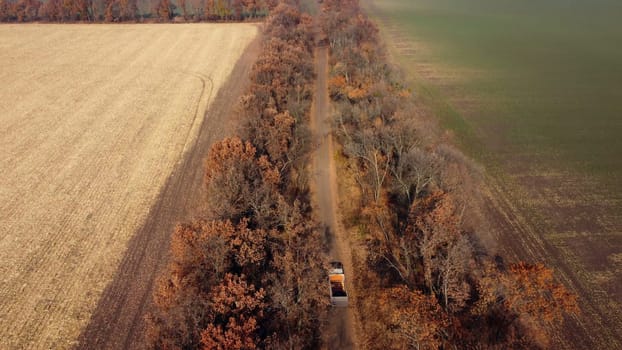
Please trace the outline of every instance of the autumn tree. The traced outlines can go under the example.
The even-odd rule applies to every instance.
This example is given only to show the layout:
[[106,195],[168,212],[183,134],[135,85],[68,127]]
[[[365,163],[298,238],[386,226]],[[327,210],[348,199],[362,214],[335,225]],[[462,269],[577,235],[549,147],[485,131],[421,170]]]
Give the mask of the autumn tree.
[[487,265],[484,276],[479,280],[478,288],[480,299],[474,310],[480,314],[485,314],[491,328],[489,338],[492,343],[512,344],[516,343],[521,344],[528,342],[528,344],[548,345],[548,339],[552,327],[561,323],[565,314],[573,314],[579,311],[576,295],[570,292],[562,285],[554,281],[552,270],[540,263],[534,264],[521,262],[510,265],[508,271],[501,271],[492,264]]
[[[253,68],[251,92],[255,94],[263,103],[261,106],[276,108],[278,112],[283,112],[287,109],[295,115],[300,111],[290,109],[292,104],[301,102],[308,99],[311,95],[311,90],[308,79],[313,77],[313,69],[311,52],[300,46],[288,42],[279,38],[271,38],[264,44],[266,53],[259,57]],[[301,87],[302,91],[295,88]]]
[[208,295],[212,286],[216,285],[224,276],[230,263],[230,252],[224,236],[234,230],[233,226],[229,223],[223,222],[197,223],[177,226],[172,236],[171,245],[171,260],[168,270],[168,274],[158,282],[154,295],[155,311],[148,316],[147,338],[152,346],[159,349],[176,348],[197,348],[200,344],[200,331],[207,327],[208,321],[207,311]]
[[303,204],[297,201],[293,205],[284,207],[281,212],[283,225],[283,232],[276,237],[279,243],[273,251],[272,273],[267,276],[272,282],[269,289],[276,318],[280,320],[273,325],[276,333],[286,335],[281,343],[283,348],[312,349],[319,347],[321,336],[317,321],[323,317],[329,304],[325,287],[327,278],[325,273],[328,263],[325,252],[325,248],[321,232],[305,214]]
[[10,5],[8,1],[9,0],[0,0],[0,22],[2,22],[9,21],[10,17],[9,15],[10,11],[9,7]]
[[231,0],[230,5],[232,18],[235,20],[241,20],[243,17],[243,13],[244,7],[243,0]]
[[206,350],[218,349],[249,350],[256,349],[261,342],[258,323],[262,322],[266,305],[264,301],[265,293],[263,289],[256,290],[255,286],[246,282],[244,275],[238,276],[226,274],[222,283],[215,287],[208,296],[209,300],[207,313],[209,321],[207,326],[201,333],[201,340],[202,348]]
[[24,1],[18,1],[13,4],[12,9],[12,13],[15,17],[18,23],[19,22],[24,22],[26,19],[25,5]]
[[183,17],[184,21],[188,19],[188,13],[186,0],[178,0],[178,4],[181,9],[181,13]]
[[60,0],[48,0],[41,6],[42,17],[50,21],[62,21],[62,4]]
[[307,14],[301,13],[299,9],[294,6],[281,1],[271,12],[271,16],[267,19],[267,27],[266,34],[302,48],[306,51],[310,52],[313,44],[312,18]]
[[[251,88],[245,96],[241,109],[242,117],[247,119],[243,139],[234,136],[212,144],[205,163],[206,209],[201,215],[207,219],[178,226],[172,238],[172,261],[154,296],[156,310],[148,319],[148,335],[153,348],[251,349],[257,348],[290,349],[313,349],[321,346],[320,321],[325,319],[328,306],[325,271],[327,267],[323,235],[312,216],[305,182],[306,162],[310,146],[307,142],[306,120],[312,96],[313,63],[311,33],[303,33],[310,19],[294,11],[295,22],[268,20],[266,24],[266,40],[258,62],[251,73]],[[242,13],[250,6],[260,6],[258,2],[209,0],[205,4],[205,16],[211,19],[229,19],[237,15],[231,5],[243,4]]]
[[214,2],[213,13],[216,19],[225,20],[227,20],[231,19],[232,11],[230,4],[230,0],[224,1],[226,0],[214,0]]
[[379,203],[390,175],[390,171],[392,162],[391,151],[391,144],[387,142],[389,140],[381,134],[384,130],[365,129],[349,134],[350,137],[344,145],[344,152],[353,162],[352,169],[356,175],[357,182],[362,192],[367,195],[370,202]]
[[422,263],[424,280],[427,288],[438,296],[444,307],[457,311],[465,305],[470,293],[470,286],[466,281],[473,257],[472,249],[466,233],[460,227],[460,214],[455,207],[451,196],[440,192],[413,204],[411,211],[411,218],[413,234],[418,245]]
[[259,11],[261,10],[261,5],[260,0],[244,0],[243,4],[244,6],[244,10],[248,15],[251,19],[257,16]]
[[206,20],[211,20],[215,19],[215,1],[213,0],[205,0],[204,11],[204,16]]
[[[196,348],[200,341],[206,348],[214,348],[215,344],[228,344],[253,334],[259,329],[263,329],[263,333],[278,333],[279,337],[270,337],[270,343],[275,344],[300,340],[301,348],[313,347],[319,338],[316,321],[327,305],[326,296],[322,288],[326,282],[324,272],[325,260],[319,233],[307,222],[298,204],[285,210],[281,213],[284,229],[281,233],[249,228],[245,219],[236,226],[227,221],[204,221],[183,225],[178,225],[172,237],[171,250],[172,254],[168,277],[160,281],[154,299],[158,310],[148,317],[148,339],[155,348],[185,347]],[[271,316],[257,325],[258,316],[251,319],[245,311],[231,310],[230,300],[241,300],[242,290],[258,291],[252,286],[264,286],[269,289],[260,295],[269,297],[271,301],[271,311],[267,314],[258,308],[259,315]],[[227,279],[229,273],[231,281],[219,286],[220,281]],[[220,296],[232,293],[229,299]],[[224,305],[217,304],[216,300],[223,300]]]
[[442,161],[437,155],[433,148],[425,146],[421,133],[409,113],[400,114],[396,112],[394,118],[400,118],[398,122],[391,122],[386,126],[387,131],[384,135],[391,146],[391,155],[392,160],[390,164],[391,181],[389,189],[396,201],[394,208],[409,208],[415,199],[433,191],[438,185],[441,169]]
[[379,308],[387,319],[386,325],[388,340],[391,344],[391,348],[398,349],[429,349],[433,350],[441,348],[446,338],[445,331],[449,324],[449,319],[433,296],[426,295],[419,291],[411,291],[405,285],[384,290],[379,297]]
[[[254,140],[254,144],[259,148],[259,152],[267,155],[281,172],[285,171],[293,160],[290,148],[294,143],[294,129],[296,121],[292,115],[287,111],[279,114],[275,108],[266,108],[261,114],[250,116],[246,125],[245,132],[245,137]],[[248,95],[245,103],[251,105],[257,101],[254,95]]]
[[211,148],[206,163],[205,183],[208,189],[208,201],[209,209],[212,215],[219,218],[232,220],[236,222],[245,217],[251,218],[252,225],[258,224],[264,227],[272,227],[276,217],[275,213],[279,199],[278,186],[281,180],[280,173],[271,163],[266,156],[256,156],[256,148],[249,142],[244,142],[238,138],[228,138],[216,143]]
[[118,0],[119,8],[119,21],[136,20],[138,13],[138,9],[136,0]]
[[77,15],[77,19],[84,21],[93,21],[94,17],[93,16],[93,0],[74,0],[74,11]]
[[244,96],[242,113],[245,120],[243,134],[244,138],[252,140],[258,154],[267,156],[270,161],[279,171],[282,177],[291,180],[282,184],[280,190],[292,200],[298,196],[305,194],[308,178],[305,174],[306,156],[310,147],[310,135],[307,125],[312,95],[313,65],[312,46],[313,38],[308,27],[312,20],[306,15],[302,14],[295,6],[282,4],[273,10],[266,24],[266,37],[263,52],[256,61],[251,74],[251,87],[249,93]]
[[542,263],[534,264],[530,264],[523,262],[510,265],[510,271],[507,282],[508,286],[506,297],[507,305],[512,309],[517,310],[517,314],[527,315],[533,319],[529,321],[538,322],[542,321],[547,324],[560,322],[564,313],[570,312],[575,314],[578,310],[577,299],[576,295],[572,294],[562,285],[554,281],[552,269],[545,267]]
[[460,227],[460,218],[454,207],[450,196],[442,192],[436,192],[426,197],[415,200],[411,207],[407,225],[401,228],[392,224],[390,214],[381,206],[375,208],[374,218],[384,217],[386,228],[377,230],[383,234],[375,234],[368,243],[370,263],[379,266],[385,266],[403,282],[412,288],[418,287],[423,288],[437,297],[441,305],[447,310],[454,312],[461,310],[466,304],[470,296],[469,271],[474,264],[472,248],[468,236]]
[[120,15],[119,7],[119,3],[118,0],[106,0],[105,5],[104,18],[106,22],[110,22],[117,21]]
[[159,0],[158,4],[156,5],[155,12],[157,13],[158,17],[161,21],[169,21],[173,18],[174,14],[174,11],[176,7],[170,0]]
[[154,299],[159,311],[150,316],[148,337],[155,347],[180,346],[196,347],[202,337],[201,330],[206,329],[212,320],[209,312],[210,294],[215,286],[219,284],[227,274],[233,271],[250,276],[258,276],[263,270],[268,252],[266,231],[248,229],[247,220],[243,220],[237,226],[228,221],[201,221],[177,226],[172,236],[171,245],[171,259],[168,277],[160,281]]

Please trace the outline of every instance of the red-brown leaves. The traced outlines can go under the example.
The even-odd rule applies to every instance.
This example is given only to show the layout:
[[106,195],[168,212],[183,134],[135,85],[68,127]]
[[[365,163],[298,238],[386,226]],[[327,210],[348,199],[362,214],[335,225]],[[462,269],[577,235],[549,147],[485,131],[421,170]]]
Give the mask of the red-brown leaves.
[[[276,37],[265,43],[265,53],[258,58],[253,68],[251,92],[256,95],[262,103],[268,105],[272,104],[280,112],[284,112],[291,103],[310,96],[309,80],[313,74],[311,54],[307,48]],[[302,87],[304,92],[296,93],[295,87]]]
[[261,269],[257,268],[263,263],[267,253],[267,246],[266,248],[268,234],[265,230],[261,229],[252,230],[247,227],[248,220],[244,219],[238,226],[235,232],[226,238],[230,250],[234,253],[233,258],[237,265],[241,268],[244,273],[260,273]]
[[245,142],[236,137],[231,138],[227,138],[215,143],[210,149],[206,163],[206,182],[209,184],[214,178],[214,177],[227,172],[240,166],[240,164],[245,164],[253,160],[256,151],[249,141]]
[[[207,283],[206,279],[211,280],[222,276],[228,263],[229,246],[227,239],[233,235],[235,230],[231,222],[196,222],[191,224],[179,224],[172,235],[171,246],[171,274],[175,280],[182,280],[191,285],[202,285]],[[189,276],[193,277],[189,281]]]
[[347,97],[351,100],[359,100],[367,97],[369,93],[368,89],[365,87],[349,87],[351,88],[346,88],[347,93]]
[[281,39],[296,46],[303,47],[310,52],[313,39],[312,24],[313,20],[309,15],[301,13],[298,9],[291,5],[281,2],[272,12],[267,22],[265,34],[272,37]]
[[307,27],[311,20],[289,5],[279,5],[272,14],[268,22],[266,35],[270,37],[264,44],[264,51],[259,57],[253,67],[250,92],[243,97],[242,103],[245,120],[244,137],[252,141],[259,156],[266,156],[283,177],[287,177],[295,171],[294,167],[300,167],[301,150],[305,144],[305,124],[312,94],[311,84],[313,76],[312,53],[312,36]]
[[[224,324],[214,329],[214,337],[221,331],[223,337],[229,337],[231,332],[235,333],[239,326],[246,330],[250,321],[244,310],[258,311],[260,316],[264,294],[263,290],[255,291],[254,287],[240,277],[230,275],[226,276],[227,271],[235,270],[253,277],[261,273],[268,250],[266,243],[267,233],[260,229],[254,230],[247,228],[247,220],[243,220],[236,226],[228,221],[195,222],[191,224],[178,225],[172,237],[171,250],[172,254],[169,269],[170,273],[169,277],[158,282],[157,291],[153,297],[159,312],[150,317],[148,333],[154,345],[167,343],[180,344],[198,344],[200,336],[198,326],[205,327],[216,318],[212,314],[240,316],[230,327]],[[218,286],[224,276],[224,284]],[[181,328],[184,332],[178,333]]]
[[0,0],[0,22],[15,20],[18,22],[33,21],[37,20],[39,15],[39,10],[42,6],[42,2],[38,0],[20,0],[14,1],[4,0]]
[[214,144],[210,150],[206,164],[205,178],[208,191],[208,202],[209,210],[213,217],[238,222],[244,217],[250,217],[253,225],[260,223],[264,224],[275,219],[272,217],[279,195],[278,189],[281,181],[280,171],[264,156],[256,157],[256,149],[248,142],[243,142],[238,138],[229,138]]
[[434,297],[424,294],[419,291],[412,291],[405,286],[400,286],[384,290],[379,297],[380,309],[388,319],[387,329],[392,341],[392,348],[399,349],[437,349],[442,345],[444,329],[449,326],[449,320]]
[[201,341],[203,349],[256,349],[259,342],[256,332],[258,328],[257,321],[262,319],[264,315],[263,310],[266,306],[264,301],[265,293],[262,289],[256,290],[254,285],[246,283],[243,276],[237,276],[226,274],[222,283],[213,289],[209,297],[210,301],[209,314],[211,322],[201,333]]
[[347,81],[345,75],[336,75],[329,79],[328,84],[329,93],[330,97],[334,100],[341,100],[345,94],[345,89],[347,85]]
[[471,311],[479,318],[484,317],[488,319],[488,328],[481,331],[489,333],[488,337],[497,342],[503,343],[511,347],[517,347],[522,344],[547,345],[552,326],[559,325],[563,320],[564,314],[579,312],[576,297],[563,286],[554,281],[552,270],[540,263],[536,264],[521,263],[511,264],[507,271],[501,271],[492,264],[486,266],[485,273],[478,281],[479,300]]
[[521,262],[510,266],[510,271],[508,275],[505,279],[506,289],[506,304],[510,309],[515,310],[518,314],[526,316],[537,322],[542,320],[547,323],[560,322],[565,312],[575,313],[579,311],[575,294],[568,292],[564,286],[554,282],[552,270],[540,263],[536,264],[529,264]]
[[256,319],[252,317],[248,319],[237,320],[236,318],[230,318],[228,323],[224,327],[211,324],[201,333],[201,342],[203,350],[209,350],[216,349],[220,350],[239,349],[245,349],[252,350],[257,349],[256,341],[254,334],[258,327]]
[[[148,334],[153,348],[249,349],[262,348],[319,348],[319,321],[325,318],[327,304],[325,266],[326,259],[320,235],[310,214],[306,184],[294,179],[293,173],[304,179],[307,165],[304,159],[309,151],[305,121],[310,106],[313,69],[311,53],[313,34],[309,29],[312,20],[292,6],[283,5],[274,11],[266,26],[267,41],[251,75],[251,90],[243,97],[241,113],[245,121],[245,141],[237,137],[228,138],[213,144],[206,159],[204,179],[207,190],[207,208],[203,215],[209,219],[178,226],[172,238],[172,261],[167,276],[158,285],[158,291],[155,295],[157,309],[149,318]],[[233,12],[221,6],[225,2],[207,0],[206,16],[239,16],[242,7],[255,12],[258,3],[253,0],[229,2],[235,7]]]
[[251,274],[257,272],[258,268],[263,262],[267,253],[267,239],[268,233],[262,229],[249,229],[248,224],[248,219],[243,219],[236,227],[229,221],[222,221],[200,222],[187,225],[178,225],[173,235],[171,244],[172,258],[171,269],[172,275],[180,279],[187,279],[190,274],[196,271],[201,279],[208,276],[209,280],[194,280],[190,283],[198,285],[208,284],[213,278],[220,279],[225,271],[234,266],[244,273]]

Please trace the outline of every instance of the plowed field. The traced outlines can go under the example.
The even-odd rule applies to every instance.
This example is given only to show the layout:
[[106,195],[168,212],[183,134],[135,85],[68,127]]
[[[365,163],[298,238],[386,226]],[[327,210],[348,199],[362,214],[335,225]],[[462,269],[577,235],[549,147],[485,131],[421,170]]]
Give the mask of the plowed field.
[[228,78],[239,57],[257,33],[257,26],[241,24],[145,25],[4,25],[0,28],[0,348],[67,348],[72,346],[87,323],[104,289],[112,279],[132,237],[145,221],[150,209],[176,165],[193,145],[202,124],[210,122],[210,115],[205,112],[219,89]]

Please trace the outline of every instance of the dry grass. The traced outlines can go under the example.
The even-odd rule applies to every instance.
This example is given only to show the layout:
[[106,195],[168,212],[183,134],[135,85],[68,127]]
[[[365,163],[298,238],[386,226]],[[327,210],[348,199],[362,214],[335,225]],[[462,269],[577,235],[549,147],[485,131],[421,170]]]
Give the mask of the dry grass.
[[110,281],[132,235],[140,226],[174,166],[193,142],[210,100],[229,75],[238,57],[257,32],[256,26],[243,24],[153,25],[1,25],[0,31],[0,190],[0,348],[69,348],[88,321],[104,287]]

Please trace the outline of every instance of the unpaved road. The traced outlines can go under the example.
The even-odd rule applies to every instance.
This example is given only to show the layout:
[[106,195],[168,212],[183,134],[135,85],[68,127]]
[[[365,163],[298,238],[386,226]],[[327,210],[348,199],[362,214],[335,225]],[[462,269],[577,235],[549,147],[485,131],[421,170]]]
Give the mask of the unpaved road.
[[105,290],[88,325],[79,338],[78,349],[144,349],[146,345],[144,339],[144,318],[152,306],[152,295],[155,282],[167,264],[170,244],[170,236],[176,223],[186,221],[198,216],[203,212],[205,193],[203,183],[204,159],[212,143],[232,133],[238,121],[233,118],[238,99],[248,86],[250,71],[259,51],[260,39],[256,38],[248,47],[237,62],[227,82],[223,85],[206,113],[206,121],[201,127],[196,143],[180,162],[161,192],[157,202],[152,208],[146,222],[129,243],[127,251],[113,280]]
[[341,261],[344,266],[346,278],[346,288],[349,292],[350,306],[346,308],[332,308],[329,313],[329,320],[326,337],[326,344],[329,349],[353,349],[358,348],[356,332],[356,320],[353,309],[355,295],[350,273],[353,271],[351,253],[348,239],[338,220],[337,191],[336,176],[331,133],[331,126],[329,122],[329,103],[327,79],[328,71],[328,49],[324,47],[318,47],[315,53],[315,69],[317,74],[314,100],[311,113],[311,125],[314,135],[314,141],[318,146],[313,158],[314,202],[321,223],[326,226],[329,243],[331,259]]

